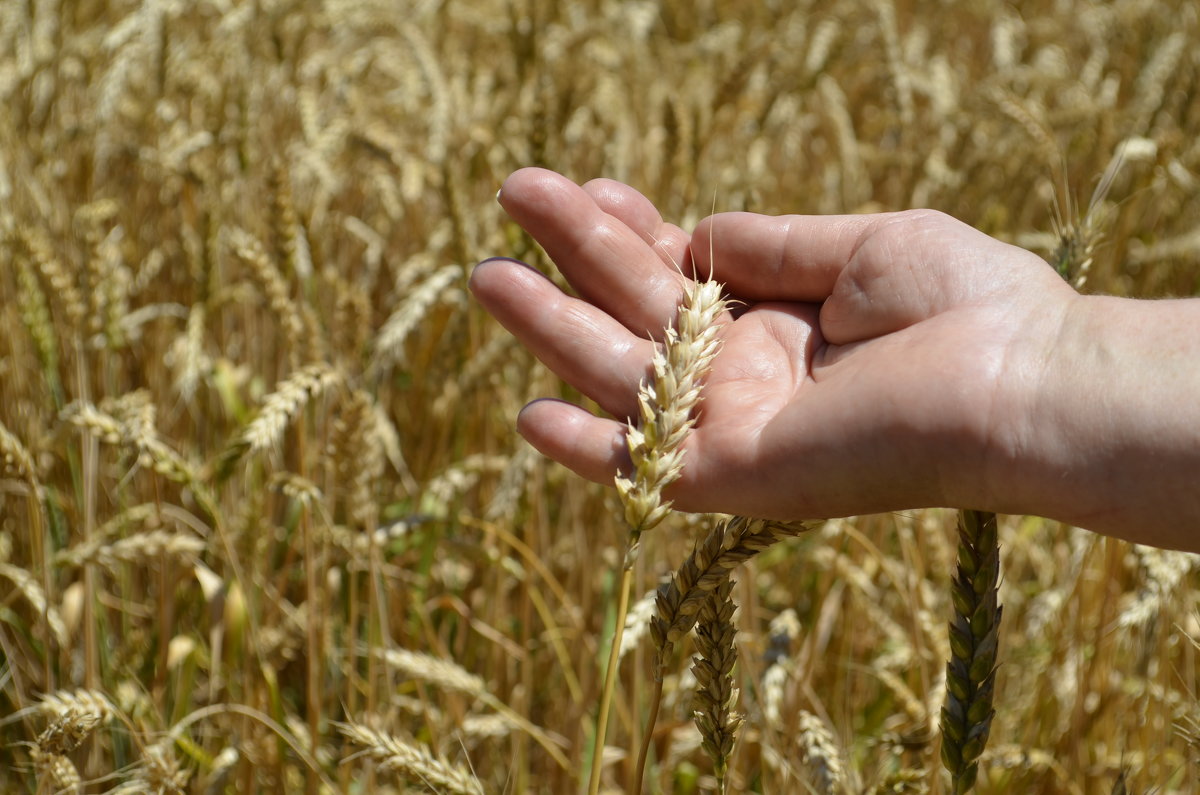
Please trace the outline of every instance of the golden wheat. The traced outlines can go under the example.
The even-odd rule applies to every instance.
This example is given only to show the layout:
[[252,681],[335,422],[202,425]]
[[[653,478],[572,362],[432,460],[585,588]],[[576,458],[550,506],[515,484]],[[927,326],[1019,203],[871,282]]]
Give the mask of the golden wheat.
[[[578,398],[464,297],[465,269],[484,256],[517,256],[565,287],[546,254],[492,199],[516,167],[542,164],[581,182],[599,176],[624,178],[686,232],[714,206],[777,214],[937,207],[990,234],[1060,259],[1087,290],[1148,298],[1195,295],[1198,276],[1200,23],[1189,0],[948,4],[936,14],[890,0],[832,0],[829,4],[625,3],[450,2],[415,4],[403,18],[381,0],[0,3],[0,521],[0,790],[242,792],[400,790],[427,786],[367,757],[334,724],[367,725],[472,772],[474,791],[578,791],[595,741],[605,644],[614,633],[619,569],[630,533],[609,489],[585,483],[522,445],[511,419],[533,397]],[[647,623],[622,620],[624,656],[612,684],[613,737],[598,754],[607,787],[632,776],[632,748],[648,744],[647,789],[692,792],[715,785],[690,709],[694,680],[685,661],[695,608],[740,558],[737,712],[747,720],[728,763],[727,788],[777,792],[826,786],[797,743],[801,711],[817,717],[841,756],[844,792],[922,792],[938,786],[931,725],[944,705],[955,537],[953,511],[931,510],[848,518],[786,545],[734,526],[709,548],[710,519],[665,521],[641,542],[627,593],[656,595],[666,570],[665,655],[637,639]],[[1185,791],[1200,775],[1196,736],[1197,569],[1187,558],[1158,555],[1032,517],[999,517],[1006,555],[991,747],[980,755],[977,792]],[[480,695],[407,675],[382,656],[394,648],[457,667]],[[69,710],[103,718],[71,752],[68,725],[44,733]],[[662,725],[644,733],[659,671]]]

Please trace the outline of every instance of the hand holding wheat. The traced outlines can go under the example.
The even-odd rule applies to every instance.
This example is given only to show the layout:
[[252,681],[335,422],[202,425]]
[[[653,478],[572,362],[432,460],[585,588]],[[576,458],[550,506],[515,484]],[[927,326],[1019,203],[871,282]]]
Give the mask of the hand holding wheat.
[[[510,260],[488,260],[472,275],[472,289],[488,309],[556,372],[618,419],[599,418],[560,401],[535,401],[519,416],[519,429],[534,446],[589,479],[609,483],[630,465],[622,418],[636,416],[638,383],[647,375],[659,333],[669,325],[691,273],[723,281],[737,310],[720,318],[723,346],[707,379],[703,415],[684,444],[689,465],[665,493],[678,509],[788,519],[944,505],[1046,515],[1150,543],[1196,547],[1177,520],[1200,515],[1191,477],[1164,478],[1156,461],[1167,455],[1183,475],[1200,469],[1196,405],[1171,413],[1150,404],[1187,393],[1174,385],[1168,395],[1143,392],[1163,368],[1197,381],[1200,338],[1182,331],[1200,318],[1198,302],[1138,302],[1080,296],[1037,256],[1000,242],[935,211],[823,217],[724,213],[701,222],[693,237],[664,221],[646,198],[623,184],[598,179],[581,187],[552,172],[525,168],[508,178],[499,197],[505,209],[541,243],[580,297],[567,296],[536,271]],[[1164,333],[1179,343],[1164,354],[1159,340]],[[1126,427],[1112,429],[1113,404]],[[1117,356],[1124,379],[1115,379],[1111,356]]]

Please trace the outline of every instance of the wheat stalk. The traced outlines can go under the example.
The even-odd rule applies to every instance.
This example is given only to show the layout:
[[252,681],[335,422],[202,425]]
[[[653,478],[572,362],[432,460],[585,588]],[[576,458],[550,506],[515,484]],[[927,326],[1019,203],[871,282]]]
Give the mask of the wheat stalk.
[[267,396],[259,413],[232,444],[221,455],[215,465],[218,481],[227,478],[238,460],[246,453],[258,453],[277,445],[290,423],[308,403],[342,382],[341,374],[325,364],[310,364],[298,370],[277,385],[276,390]]
[[167,737],[146,747],[132,777],[116,789],[111,791],[108,795],[141,795],[145,793],[154,793],[154,795],[184,795],[191,773],[183,768],[174,752],[175,741],[171,738]]
[[56,565],[83,566],[90,562],[96,562],[110,569],[120,563],[137,563],[158,560],[164,556],[185,562],[197,558],[208,545],[204,540],[176,532],[156,529],[144,532],[135,533],[111,543],[103,543],[103,536],[94,538],[58,553],[55,557]]
[[738,565],[784,538],[794,536],[819,526],[820,522],[777,523],[738,517],[730,517],[717,522],[707,536],[697,544],[693,551],[676,572],[657,591],[655,597],[656,614],[651,618],[650,631],[655,646],[654,685],[649,716],[633,779],[635,789],[640,787],[653,731],[657,718],[667,661],[675,645],[695,625],[701,608],[710,593],[728,579],[729,572]]
[[659,587],[656,597],[657,613],[651,622],[650,630],[656,648],[657,678],[661,679],[667,658],[676,644],[694,625],[701,605],[708,594],[725,580],[732,569],[783,539],[797,535],[819,526],[819,521],[786,524],[731,516],[718,522],[665,584]]
[[615,631],[611,639],[604,685],[600,701],[589,785],[589,795],[599,792],[604,743],[628,608],[634,561],[639,551],[641,534],[659,524],[670,511],[670,502],[663,503],[662,490],[681,475],[683,464],[683,441],[695,423],[702,383],[720,347],[717,322],[726,307],[722,285],[712,280],[690,282],[686,288],[673,325],[664,330],[664,342],[657,347],[652,362],[653,382],[642,381],[638,394],[638,423],[628,422],[626,441],[633,469],[631,477],[616,475],[615,483],[629,529],[618,596]]
[[558,738],[554,737],[521,716],[489,692],[483,680],[450,661],[430,655],[399,648],[375,650],[374,655],[385,662],[387,666],[415,680],[428,682],[446,690],[458,692],[475,697],[507,718],[532,737],[563,767],[569,765],[558,746]]
[[737,659],[735,640],[736,629],[731,621],[735,606],[731,598],[733,581],[727,578],[707,594],[697,614],[696,638],[697,658],[692,667],[697,683],[694,704],[694,720],[702,738],[701,746],[712,761],[719,794],[725,792],[728,764],[737,730],[743,719],[733,711],[739,694],[734,685],[732,671]]
[[347,521],[357,527],[374,527],[377,523],[378,506],[373,497],[373,486],[384,471],[384,445],[375,405],[370,395],[362,390],[354,390],[334,423],[334,431],[331,442],[331,455],[344,503],[344,511]]
[[461,278],[462,268],[457,265],[447,265],[431,274],[406,296],[399,306],[388,318],[378,332],[373,343],[373,368],[380,369],[405,360],[404,342],[436,302],[446,294],[452,285]]
[[75,765],[66,755],[59,753],[47,752],[39,748],[34,748],[32,756],[37,770],[40,776],[48,776],[54,785],[52,791],[66,795],[75,795],[82,791],[82,779]]
[[23,229],[18,232],[17,241],[27,255],[34,263],[50,287],[53,295],[61,305],[68,321],[69,328],[77,332],[82,329],[82,322],[86,316],[87,307],[71,272],[56,256],[47,235],[39,229]]
[[845,760],[834,737],[822,719],[807,710],[800,710],[797,724],[799,731],[796,741],[800,749],[802,758],[807,767],[816,791],[822,795],[837,795],[844,790],[846,779],[846,769]]
[[72,752],[81,745],[104,720],[104,715],[86,708],[82,710],[68,710],[55,717],[38,736],[36,742],[37,748],[45,754],[64,755]]
[[419,781],[438,792],[453,793],[457,795],[483,795],[484,790],[478,780],[467,771],[435,756],[423,747],[412,744],[390,734],[370,728],[358,722],[337,723],[339,731],[355,744],[363,747],[361,754],[373,759],[378,765],[380,772],[394,774],[410,781]]
[[212,503],[197,482],[199,478],[195,467],[159,438],[155,425],[156,409],[150,401],[150,394],[142,389],[126,394],[116,400],[105,400],[99,408],[88,402],[75,402],[63,408],[60,417],[108,444],[128,444],[136,450],[138,464],[176,482],[193,484],[202,500]]
[[42,488],[37,472],[37,466],[33,456],[25,445],[0,421],[0,473],[7,474],[12,474],[26,481],[29,485],[36,499],[40,500],[42,495]]
[[998,604],[999,570],[999,551],[996,515],[988,512],[964,510],[959,513],[959,539],[957,573],[952,585],[954,616],[950,624],[951,658],[947,667],[947,692],[941,715],[942,744],[941,755],[943,764],[950,773],[952,793],[960,795],[973,789],[976,778],[979,758],[986,745],[994,713],[993,698],[998,638],[1002,609]]
[[118,711],[106,694],[100,691],[83,689],[61,690],[44,695],[40,700],[37,707],[39,711],[55,720],[72,720],[82,717],[98,725],[114,718]]
[[695,422],[700,399],[701,384],[720,348],[717,321],[726,308],[721,284],[716,281],[692,282],[686,290],[673,327],[666,329],[664,343],[657,349],[652,362],[653,380],[642,384],[638,394],[638,421],[629,423],[626,442],[633,467],[632,477],[618,476],[615,481],[630,531],[630,539],[626,565],[632,562],[641,534],[659,524],[670,511],[670,502],[663,503],[662,491],[681,475],[683,464],[682,443]]
[[268,304],[274,316],[282,325],[289,350],[295,351],[304,331],[304,324],[295,301],[291,297],[290,287],[286,279],[268,255],[259,241],[243,229],[234,228],[228,231],[228,241],[233,251],[241,261],[247,265],[254,280],[267,299]]
[[18,288],[18,302],[21,312],[21,318],[35,346],[46,379],[56,400],[61,400],[61,388],[58,383],[59,356],[57,336],[46,297],[32,268],[23,260],[18,260],[17,274]]
[[27,570],[0,561],[0,576],[9,579],[28,602],[38,616],[44,616],[49,629],[59,647],[63,649],[69,648],[70,635],[59,611],[46,600],[46,592]]

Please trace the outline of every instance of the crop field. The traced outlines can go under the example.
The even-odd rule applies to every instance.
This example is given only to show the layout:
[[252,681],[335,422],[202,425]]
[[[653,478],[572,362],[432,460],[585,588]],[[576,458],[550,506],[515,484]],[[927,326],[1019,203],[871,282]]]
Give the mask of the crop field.
[[[930,206],[1045,257],[1083,291],[1144,298],[1200,295],[1200,7],[1192,0],[767,0],[470,0],[0,0],[0,791],[16,793],[568,793],[631,790],[643,747],[645,792],[948,793],[966,790],[942,765],[958,512],[939,508],[764,529],[738,547],[711,534],[753,531],[738,519],[672,513],[640,542],[615,678],[604,687],[620,607],[628,527],[615,489],[589,483],[531,450],[513,430],[519,407],[539,395],[580,400],[473,302],[465,286],[474,263],[497,254],[522,259],[563,283],[547,257],[493,200],[504,177],[522,165],[629,182],[686,230],[714,211],[845,214]],[[1035,517],[1001,516],[995,710],[974,793],[1196,793],[1200,782],[1200,557],[1127,544]],[[656,589],[695,581],[696,561],[729,554],[694,631],[651,632]]]

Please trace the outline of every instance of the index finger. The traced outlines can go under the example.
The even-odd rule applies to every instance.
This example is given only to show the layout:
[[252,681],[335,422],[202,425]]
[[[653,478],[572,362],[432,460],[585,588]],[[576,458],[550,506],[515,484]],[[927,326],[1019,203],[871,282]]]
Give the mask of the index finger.
[[524,168],[511,175],[504,183],[499,198],[506,211],[540,243],[566,278],[583,298],[608,313],[633,333],[643,337],[657,338],[673,319],[683,293],[684,276],[664,262],[641,235],[621,219],[605,211],[588,192],[565,177],[544,169]]

